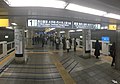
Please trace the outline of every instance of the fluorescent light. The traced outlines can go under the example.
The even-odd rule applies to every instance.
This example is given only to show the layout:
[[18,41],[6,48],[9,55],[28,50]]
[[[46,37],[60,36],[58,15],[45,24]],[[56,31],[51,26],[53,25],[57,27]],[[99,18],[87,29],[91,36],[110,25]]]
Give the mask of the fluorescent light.
[[11,26],[10,27],[6,27],[6,28],[11,29],[13,29]]
[[82,29],[77,29],[79,30],[75,30],[78,31],[82,31]]
[[24,32],[28,32],[28,30],[24,30]]
[[69,32],[75,32],[75,30],[69,30]]
[[60,31],[60,33],[65,33],[65,31]]
[[113,13],[109,13],[105,15],[103,16],[105,17],[112,18],[116,19],[119,19],[120,21],[120,15],[118,15]]
[[69,4],[66,8],[66,9],[79,12],[90,14],[95,15],[102,16],[106,14],[107,14],[107,12],[95,9],[87,7],[74,4],[70,3],[72,4]]
[[10,23],[15,26],[18,24],[14,23]]
[[83,38],[83,36],[80,36],[80,38]]
[[50,31],[54,30],[56,28],[51,28]]
[[66,2],[59,0],[3,0],[7,3],[10,3],[8,5],[12,7],[48,7],[59,8],[63,8],[68,4]]
[[5,36],[5,38],[8,38],[8,36]]

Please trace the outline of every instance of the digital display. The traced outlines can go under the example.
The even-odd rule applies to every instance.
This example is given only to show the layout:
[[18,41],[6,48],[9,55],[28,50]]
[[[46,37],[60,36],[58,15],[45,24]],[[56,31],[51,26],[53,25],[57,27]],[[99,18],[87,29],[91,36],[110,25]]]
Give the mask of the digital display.
[[106,42],[110,41],[110,38],[108,37],[102,37],[102,41],[106,41]]

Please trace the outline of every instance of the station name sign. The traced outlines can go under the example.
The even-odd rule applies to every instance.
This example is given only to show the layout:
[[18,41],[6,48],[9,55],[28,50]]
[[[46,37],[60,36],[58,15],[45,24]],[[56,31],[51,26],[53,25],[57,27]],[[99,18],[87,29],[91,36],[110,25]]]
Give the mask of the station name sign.
[[101,24],[86,23],[85,23],[73,21],[67,21],[53,20],[47,20],[33,19],[28,19],[27,23],[27,27],[32,27],[45,28],[64,28],[77,29],[101,29]]
[[28,19],[28,27],[35,27],[48,28],[72,28],[72,21],[65,21],[51,20],[44,20],[32,19]]

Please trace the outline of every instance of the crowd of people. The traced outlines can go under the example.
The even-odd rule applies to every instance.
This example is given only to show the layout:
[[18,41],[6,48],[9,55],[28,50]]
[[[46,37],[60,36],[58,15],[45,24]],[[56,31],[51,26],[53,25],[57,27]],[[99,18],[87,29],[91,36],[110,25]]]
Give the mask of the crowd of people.
[[63,50],[67,50],[67,52],[69,52],[70,48],[71,50],[73,45],[73,50],[76,51],[77,44],[76,39],[77,38],[70,39],[72,38],[59,37],[55,37],[51,35],[52,36],[41,35],[39,36],[33,37],[32,40],[33,45],[36,45],[41,44],[41,47],[45,47],[43,46],[48,44],[49,41],[50,43],[50,45],[55,46],[55,47],[58,51],[60,47],[61,44],[63,48]]

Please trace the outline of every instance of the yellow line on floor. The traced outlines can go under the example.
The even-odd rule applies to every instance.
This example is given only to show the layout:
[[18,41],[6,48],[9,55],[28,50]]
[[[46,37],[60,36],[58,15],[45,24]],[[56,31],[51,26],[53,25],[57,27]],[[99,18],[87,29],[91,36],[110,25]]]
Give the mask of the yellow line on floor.
[[11,53],[7,56],[7,57],[0,62],[0,66],[1,65],[7,61],[8,60],[15,55],[15,51]]
[[59,72],[62,78],[63,79],[65,84],[76,84],[72,77],[70,75],[65,69],[62,65],[58,60],[56,57],[57,56],[51,56],[55,65],[57,68],[57,69]]

